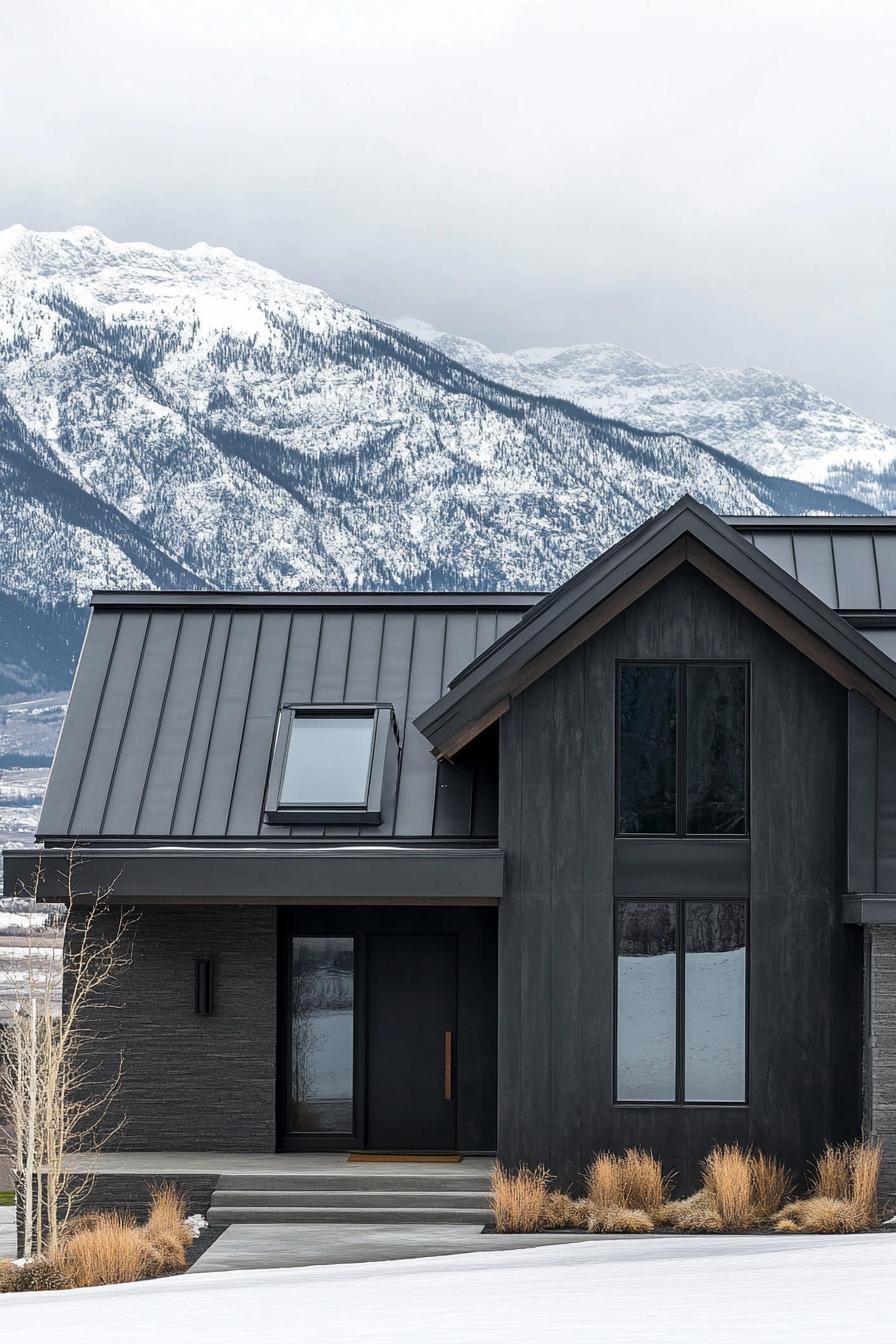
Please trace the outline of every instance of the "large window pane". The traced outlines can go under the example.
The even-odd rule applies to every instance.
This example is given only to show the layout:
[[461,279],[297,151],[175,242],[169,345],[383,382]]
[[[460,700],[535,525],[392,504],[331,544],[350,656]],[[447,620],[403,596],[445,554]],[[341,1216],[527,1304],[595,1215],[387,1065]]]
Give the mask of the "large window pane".
[[292,720],[279,801],[281,806],[313,806],[362,807],[366,804],[374,721],[373,714],[312,715],[298,714]]
[[687,831],[691,834],[746,834],[746,669],[744,665],[693,665],[687,667]]
[[353,1133],[354,984],[354,946],[352,937],[293,937],[293,955],[290,1124],[292,1132]]
[[621,834],[675,834],[677,829],[676,798],[678,668],[666,665],[624,665],[620,669],[619,708],[619,829]]
[[676,1097],[676,910],[674,903],[624,901],[617,903],[616,918],[617,990],[616,1045],[617,1067],[616,1094],[619,1101],[674,1101]]
[[684,1100],[694,1102],[741,1102],[745,1100],[746,1070],[746,909],[742,902],[688,902],[685,906],[685,999]]

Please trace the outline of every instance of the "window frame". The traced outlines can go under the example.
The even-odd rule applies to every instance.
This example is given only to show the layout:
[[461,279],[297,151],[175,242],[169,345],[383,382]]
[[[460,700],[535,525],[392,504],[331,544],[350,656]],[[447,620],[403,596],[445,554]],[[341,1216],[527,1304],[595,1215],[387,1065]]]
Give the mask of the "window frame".
[[[613,934],[612,939],[613,972],[612,1047],[612,1097],[614,1106],[625,1108],[700,1108],[744,1109],[750,1105],[751,918],[750,901],[744,897],[627,897],[614,898],[612,905]],[[685,1084],[685,940],[686,936],[685,905],[706,904],[741,904],[744,909],[745,930],[744,1005],[744,1100],[738,1101],[685,1100]],[[674,905],[676,910],[676,995],[675,1018],[676,1043],[675,1054],[675,1099],[658,1100],[634,1099],[620,1099],[618,1095],[618,994],[617,907],[626,901],[644,904]]]
[[[385,765],[391,738],[398,746],[398,734],[393,705],[382,702],[354,703],[305,703],[289,702],[280,706],[269,770],[265,802],[265,820],[271,824],[349,824],[380,825],[382,817]],[[300,805],[281,802],[281,798],[292,725],[298,717],[309,718],[364,717],[373,719],[373,727],[364,799],[362,804],[339,805],[323,800],[312,804]]]
[[[675,659],[669,658],[632,658],[616,659],[614,722],[615,765],[614,772],[614,837],[619,840],[646,840],[666,842],[682,839],[701,839],[731,841],[744,841],[750,838],[751,818],[751,732],[752,664],[749,659],[735,658]],[[745,673],[744,739],[744,830],[740,832],[700,832],[687,830],[687,669],[693,666],[743,666]],[[677,669],[676,794],[676,828],[673,833],[641,832],[621,830],[621,688],[622,668],[632,666],[673,667]]]

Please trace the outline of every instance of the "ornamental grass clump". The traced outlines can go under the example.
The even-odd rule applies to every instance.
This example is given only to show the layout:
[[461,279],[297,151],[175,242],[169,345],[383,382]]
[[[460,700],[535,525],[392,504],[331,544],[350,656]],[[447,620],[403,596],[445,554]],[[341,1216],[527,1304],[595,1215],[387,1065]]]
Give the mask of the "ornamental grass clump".
[[542,1227],[551,1230],[564,1229],[588,1231],[588,1222],[592,1207],[587,1200],[575,1199],[566,1192],[547,1192],[545,1201]]
[[155,1276],[159,1271],[160,1259],[142,1228],[126,1215],[115,1211],[96,1216],[92,1226],[81,1227],[70,1236],[63,1233],[59,1248],[47,1259],[75,1288],[131,1282]]
[[490,1180],[490,1198],[496,1231],[511,1233],[535,1232],[545,1225],[546,1212],[550,1174],[542,1164],[534,1169],[522,1165],[513,1173],[498,1162],[492,1170]]
[[168,1273],[185,1269],[187,1261],[186,1251],[194,1240],[193,1231],[187,1221],[187,1201],[185,1195],[169,1182],[152,1188],[150,1208],[143,1230],[159,1261],[159,1272]]
[[637,1148],[629,1148],[620,1156],[606,1152],[597,1153],[584,1175],[588,1200],[595,1206],[637,1210],[650,1214],[660,1209],[666,1201],[670,1179],[664,1176],[660,1162],[650,1152]]
[[0,1262],[0,1292],[30,1291],[127,1283],[183,1271],[187,1266],[187,1250],[196,1235],[187,1218],[187,1200],[175,1186],[166,1183],[152,1189],[150,1206],[145,1223],[139,1225],[132,1216],[117,1211],[93,1212],[68,1218],[61,1228],[59,1242],[55,1250],[20,1264],[9,1261]]
[[777,1159],[734,1145],[716,1145],[702,1162],[703,1186],[693,1196],[666,1204],[654,1217],[658,1224],[690,1232],[740,1232],[767,1224],[775,1218],[792,1190],[792,1176]]
[[882,1153],[876,1143],[858,1142],[836,1146],[828,1144],[815,1163],[811,1191],[808,1197],[784,1206],[775,1222],[775,1230],[782,1232],[829,1233],[846,1233],[870,1230],[879,1223],[878,1194]]

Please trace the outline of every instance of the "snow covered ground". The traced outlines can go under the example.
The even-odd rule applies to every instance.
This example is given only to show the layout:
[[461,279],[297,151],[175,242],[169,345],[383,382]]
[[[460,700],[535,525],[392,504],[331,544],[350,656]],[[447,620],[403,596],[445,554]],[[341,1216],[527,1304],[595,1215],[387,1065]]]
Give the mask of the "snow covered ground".
[[9,1339],[66,1339],[67,1344],[141,1344],[145,1341],[214,1339],[216,1344],[326,1340],[331,1344],[363,1337],[366,1344],[465,1344],[563,1340],[563,1344],[662,1340],[735,1344],[741,1341],[833,1342],[885,1336],[896,1311],[896,1236],[876,1234],[853,1237],[666,1238],[593,1242],[516,1251],[360,1265],[189,1276],[136,1285],[0,1298],[0,1334]]

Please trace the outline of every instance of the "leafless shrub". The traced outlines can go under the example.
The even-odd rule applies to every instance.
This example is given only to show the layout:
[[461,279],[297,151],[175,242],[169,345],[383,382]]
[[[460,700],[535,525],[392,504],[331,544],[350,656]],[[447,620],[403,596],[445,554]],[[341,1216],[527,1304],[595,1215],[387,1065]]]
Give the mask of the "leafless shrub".
[[45,1258],[37,1258],[20,1265],[10,1260],[0,1262],[0,1293],[11,1292],[49,1291],[68,1288],[74,1286],[61,1267]]
[[[67,897],[62,918],[63,955],[48,968],[45,958],[34,955],[23,958],[24,978],[12,981],[13,1010],[10,1023],[0,1038],[0,1105],[21,1208],[25,1257],[58,1249],[61,1225],[90,1187],[92,1174],[74,1171],[69,1159],[80,1153],[93,1153],[121,1127],[109,1121],[121,1076],[121,1059],[112,1077],[102,1076],[91,1055],[98,1037],[91,1024],[96,1010],[111,1006],[107,996],[118,974],[129,961],[131,917],[123,912],[108,925],[110,887],[90,894],[76,891],[76,863],[72,857],[67,870]],[[32,888],[20,894],[36,902],[44,876],[39,867]],[[65,992],[61,1015],[57,1011],[64,979]]]

